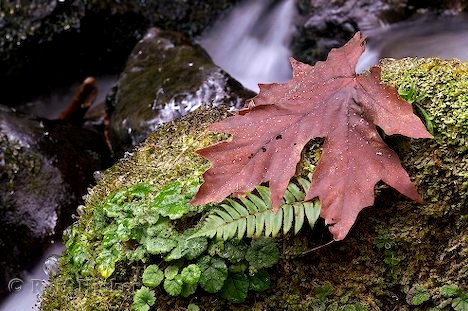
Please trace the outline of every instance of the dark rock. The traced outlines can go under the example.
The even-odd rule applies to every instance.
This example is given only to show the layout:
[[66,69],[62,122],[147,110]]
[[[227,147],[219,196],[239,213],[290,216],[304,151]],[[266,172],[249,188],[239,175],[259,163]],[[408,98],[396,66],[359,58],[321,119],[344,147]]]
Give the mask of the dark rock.
[[0,296],[6,294],[8,281],[13,278],[20,277],[23,270],[28,268],[47,246],[56,234],[60,236],[60,232],[72,222],[72,215],[86,192],[89,185],[93,183],[93,172],[104,168],[108,164],[108,153],[101,136],[94,132],[58,122],[30,118],[16,113],[9,108],[0,105],[0,264],[2,268],[0,275]]
[[147,1],[147,4],[151,5],[150,11],[155,12],[153,24],[163,29],[178,31],[183,33],[192,38],[201,34],[207,27],[211,25],[225,12],[241,1],[239,0],[193,0],[189,1],[183,0],[160,0],[156,1]]
[[[133,45],[137,42],[148,26],[148,20],[142,18],[137,9],[129,4],[111,6],[104,3],[99,4],[91,2],[85,5],[83,1],[74,0],[72,1],[36,1],[16,6],[16,0],[3,6],[0,15],[4,25],[0,29],[0,84],[5,92],[1,93],[0,102],[13,105],[62,86],[83,80],[86,76],[119,73]],[[27,92],[23,91],[27,85]]]
[[[65,86],[74,82],[82,81],[85,77],[118,73],[122,68],[132,48],[143,35],[148,27],[154,24],[166,29],[182,31],[191,36],[197,35],[207,26],[215,20],[220,13],[232,6],[237,1],[221,1],[217,0],[201,1],[172,0],[160,1],[138,1],[125,0],[121,1],[99,0],[84,1],[80,0],[63,0],[17,1],[7,0],[0,3],[0,84],[3,90],[0,96],[0,102],[12,105],[61,86]],[[27,84],[28,92],[22,91]]]
[[325,60],[328,53],[332,48],[340,47],[352,37],[355,32],[378,28],[383,24],[390,24],[428,13],[435,14],[455,14],[468,10],[468,1],[464,0],[446,1],[386,0],[356,0],[352,1],[338,0],[331,1],[327,0],[299,0],[298,5],[300,16],[297,20],[297,26],[298,30],[292,44],[293,54],[296,59],[312,64],[319,60]]
[[117,153],[128,150],[130,146],[140,143],[148,134],[156,129],[159,125],[185,115],[203,105],[238,107],[242,106],[245,99],[253,97],[254,93],[245,89],[235,80],[214,64],[202,48],[193,44],[178,33],[158,30],[153,27],[135,47],[129,58],[115,90],[114,94],[109,101],[111,116],[110,128],[113,148]]

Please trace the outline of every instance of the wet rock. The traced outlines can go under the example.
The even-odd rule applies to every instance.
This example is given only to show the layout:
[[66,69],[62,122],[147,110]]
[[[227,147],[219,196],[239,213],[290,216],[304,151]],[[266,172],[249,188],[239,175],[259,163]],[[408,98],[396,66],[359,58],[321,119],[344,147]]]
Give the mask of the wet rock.
[[183,33],[192,38],[201,34],[206,28],[214,23],[222,14],[230,9],[242,0],[194,0],[190,1],[182,0],[160,0],[158,1],[147,1],[147,4],[153,5],[151,11],[155,12],[153,24],[164,29],[174,30]]
[[130,146],[140,143],[152,131],[162,124],[185,115],[203,105],[238,107],[242,106],[245,99],[253,97],[253,92],[244,89],[241,85],[213,63],[210,58],[201,47],[190,42],[179,33],[164,31],[152,28],[135,47],[120,78],[114,93],[110,98],[109,103],[111,114],[110,128],[113,148],[117,153],[127,150]]
[[[138,12],[138,8],[129,4],[110,5],[105,2],[94,1],[86,2],[76,0],[64,1],[36,1],[19,4],[15,1],[7,1],[0,12],[0,19],[4,22],[0,29],[0,84],[5,91],[1,96],[0,101],[10,105],[27,100],[33,96],[45,93],[60,86],[65,86],[78,81],[82,81],[86,76],[117,73],[122,67],[132,47],[142,36],[149,22]],[[23,91],[27,84],[27,92]]]
[[[0,96],[0,102],[12,105],[53,89],[83,80],[88,75],[96,76],[118,73],[124,65],[126,59],[132,48],[142,37],[150,25],[158,25],[163,28],[182,31],[191,36],[199,34],[202,30],[216,19],[219,14],[233,5],[236,1],[188,1],[183,0],[169,1],[124,1],[94,0],[88,1],[74,0],[52,1],[48,0],[34,1],[15,1],[7,0],[0,3],[0,84],[3,90]],[[28,85],[28,92],[24,92],[24,85]]]
[[293,41],[292,46],[294,57],[301,61],[313,64],[318,60],[325,60],[330,49],[340,47],[352,37],[355,32],[378,28],[386,24],[390,24],[428,13],[452,15],[468,10],[468,1],[464,0],[450,1],[421,1],[391,0],[359,0],[353,1],[337,0],[333,1],[321,0],[303,0],[298,2],[300,16],[297,20],[298,31]]
[[108,163],[108,153],[100,135],[90,131],[62,123],[35,119],[19,114],[7,107],[0,106],[0,264],[2,268],[0,275],[0,297],[6,293],[8,281],[13,278],[20,277],[23,270],[28,268],[47,246],[57,233],[60,237],[60,232],[71,223],[73,214],[88,186],[93,183],[93,172],[104,168]]

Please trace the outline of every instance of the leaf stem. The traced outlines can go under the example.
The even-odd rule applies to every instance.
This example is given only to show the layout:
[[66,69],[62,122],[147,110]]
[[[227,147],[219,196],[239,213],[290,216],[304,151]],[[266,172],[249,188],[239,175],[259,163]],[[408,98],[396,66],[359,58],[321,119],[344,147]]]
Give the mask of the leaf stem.
[[308,250],[303,252],[301,255],[303,255],[316,251],[333,243],[334,242],[336,241],[334,240],[332,240],[324,244]]

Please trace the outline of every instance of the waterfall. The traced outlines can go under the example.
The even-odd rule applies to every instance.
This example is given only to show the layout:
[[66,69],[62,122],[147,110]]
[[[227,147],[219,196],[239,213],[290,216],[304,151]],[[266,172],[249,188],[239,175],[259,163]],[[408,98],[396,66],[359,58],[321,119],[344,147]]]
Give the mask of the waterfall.
[[247,0],[238,7],[231,11],[229,15],[217,22],[212,29],[198,41],[207,51],[215,63],[221,67],[248,88],[258,92],[258,83],[285,82],[291,78],[292,71],[288,58],[291,54],[289,45],[294,27],[294,18],[296,14],[295,0]]

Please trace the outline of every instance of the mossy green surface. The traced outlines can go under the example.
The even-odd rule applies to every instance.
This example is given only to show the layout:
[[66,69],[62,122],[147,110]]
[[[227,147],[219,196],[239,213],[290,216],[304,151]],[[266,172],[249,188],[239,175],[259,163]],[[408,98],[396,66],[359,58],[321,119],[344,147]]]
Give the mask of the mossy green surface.
[[[156,291],[156,302],[153,310],[173,310],[185,308],[193,301],[203,310],[430,310],[457,310],[468,291],[468,236],[466,231],[468,219],[468,62],[428,59],[406,59],[398,61],[383,60],[382,80],[397,87],[411,83],[419,94],[425,94],[418,103],[428,115],[434,127],[434,139],[412,140],[399,137],[386,137],[387,141],[397,152],[426,203],[420,204],[409,201],[384,185],[378,186],[378,195],[375,206],[364,210],[346,239],[316,250],[310,250],[329,241],[331,237],[323,225],[311,230],[305,230],[296,237],[288,236],[280,239],[282,257],[271,276],[271,288],[265,293],[251,294],[243,304],[232,304],[216,296],[204,294],[195,299],[171,298],[162,291]],[[103,174],[97,186],[91,190],[87,198],[85,212],[75,228],[77,236],[90,242],[87,256],[93,257],[101,241],[95,239],[93,210],[114,191],[143,182],[151,185],[156,192],[169,182],[177,180],[183,182],[201,174],[207,167],[207,162],[192,153],[196,149],[222,139],[221,135],[207,134],[204,130],[208,124],[227,116],[222,107],[198,111],[179,121],[166,125],[150,136],[144,144]],[[143,264],[116,264],[113,281],[104,279],[95,273],[78,277],[66,254],[61,261],[61,269],[43,296],[42,310],[128,310],[144,270]],[[320,152],[315,143],[305,154],[314,155]],[[314,160],[301,166],[306,169],[314,166]]]

